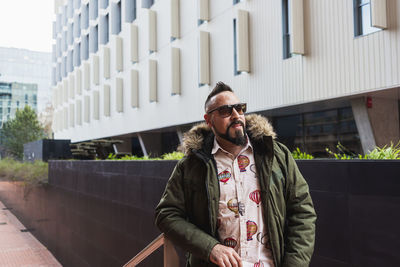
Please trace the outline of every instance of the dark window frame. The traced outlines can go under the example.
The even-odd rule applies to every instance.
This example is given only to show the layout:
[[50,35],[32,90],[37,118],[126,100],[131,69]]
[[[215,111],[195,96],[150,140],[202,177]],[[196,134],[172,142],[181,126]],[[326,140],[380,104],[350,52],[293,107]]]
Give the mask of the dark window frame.
[[282,49],[283,47],[283,59],[286,59],[292,57],[292,55],[290,52],[290,35],[289,16],[290,12],[289,7],[289,1],[291,0],[282,0],[282,38],[283,44]]

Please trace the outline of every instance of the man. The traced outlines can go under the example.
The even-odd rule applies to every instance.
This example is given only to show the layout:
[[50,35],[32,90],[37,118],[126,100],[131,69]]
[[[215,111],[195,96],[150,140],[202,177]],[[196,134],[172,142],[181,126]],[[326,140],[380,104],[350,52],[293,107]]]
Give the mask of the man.
[[300,267],[309,265],[314,246],[316,216],[307,185],[289,151],[285,146],[274,140],[275,134],[267,120],[259,115],[249,115],[245,117],[246,103],[241,103],[230,87],[220,81],[209,95],[205,103],[205,123],[193,127],[184,137],[183,148],[186,155],[176,166],[168,182],[164,193],[156,210],[156,224],[165,235],[188,252],[188,266],[195,267],[213,266],[228,267],[232,266],[251,267],[269,266]]

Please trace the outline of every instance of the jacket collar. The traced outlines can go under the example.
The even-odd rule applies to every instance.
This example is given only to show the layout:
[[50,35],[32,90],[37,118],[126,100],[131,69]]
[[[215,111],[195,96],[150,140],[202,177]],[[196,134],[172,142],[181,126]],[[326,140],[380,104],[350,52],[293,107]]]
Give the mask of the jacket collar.
[[[272,153],[272,141],[276,136],[272,126],[265,117],[255,114],[245,115],[246,123],[246,130],[254,149],[254,153],[264,154],[268,154]],[[199,152],[207,157],[211,157],[211,152],[214,140],[214,135],[210,127],[204,122],[194,126],[191,130],[190,130],[184,134],[183,142],[181,148],[185,155],[188,155]]]

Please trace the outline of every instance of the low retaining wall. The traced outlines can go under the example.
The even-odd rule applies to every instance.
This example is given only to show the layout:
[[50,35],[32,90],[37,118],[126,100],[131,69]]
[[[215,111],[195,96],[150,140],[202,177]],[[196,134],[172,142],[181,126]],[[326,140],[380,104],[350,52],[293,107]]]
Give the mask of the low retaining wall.
[[[0,183],[0,199],[22,222],[56,257],[65,266],[121,266],[142,249],[160,233],[154,226],[154,209],[160,198],[168,178],[176,163],[175,161],[49,161],[50,186],[30,188],[7,182]],[[316,245],[311,267],[347,266],[397,266],[400,261],[400,256],[397,251],[400,246],[400,230],[398,226],[400,205],[400,161],[337,161],[314,160],[310,161],[298,161],[299,167],[309,183],[318,218],[317,223]],[[140,266],[162,266],[162,250],[158,250],[155,254],[146,259]]]

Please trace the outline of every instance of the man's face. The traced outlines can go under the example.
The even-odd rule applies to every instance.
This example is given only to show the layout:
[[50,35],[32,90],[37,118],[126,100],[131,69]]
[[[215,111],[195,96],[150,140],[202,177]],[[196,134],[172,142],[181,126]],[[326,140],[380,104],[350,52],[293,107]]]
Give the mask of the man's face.
[[[220,116],[218,110],[214,111],[211,113],[206,113],[204,117],[207,123],[212,129],[215,135],[228,141],[236,145],[243,145],[247,143],[247,139],[245,133],[245,121],[244,114],[241,115],[233,108],[231,116],[226,117]],[[231,105],[241,103],[237,97],[233,92],[225,91],[215,96],[211,99],[210,104],[207,109],[207,111],[217,108],[224,105]]]

